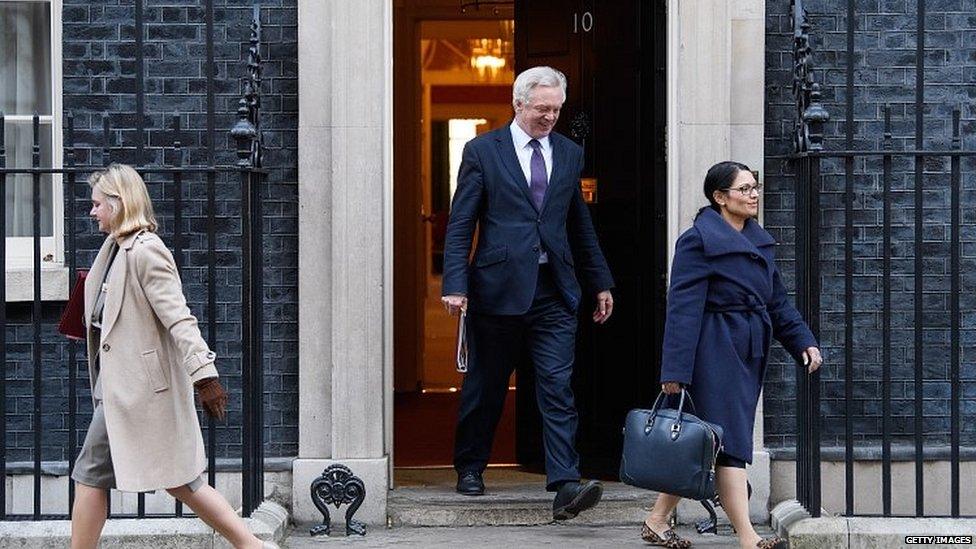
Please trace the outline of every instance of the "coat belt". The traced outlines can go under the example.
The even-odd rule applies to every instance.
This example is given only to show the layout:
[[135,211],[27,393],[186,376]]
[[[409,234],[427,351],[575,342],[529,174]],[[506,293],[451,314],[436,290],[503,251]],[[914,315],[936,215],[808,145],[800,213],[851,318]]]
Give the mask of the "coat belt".
[[715,304],[707,303],[705,309],[706,311],[719,313],[730,312],[753,312],[760,313],[766,310],[765,305],[761,303],[751,304]]
[[771,324],[766,309],[765,304],[758,302],[756,303],[722,304],[706,303],[705,311],[715,313],[730,313],[734,312],[755,313],[749,315],[750,337],[750,341],[749,358],[761,358],[764,354],[763,336],[764,334],[764,324]]

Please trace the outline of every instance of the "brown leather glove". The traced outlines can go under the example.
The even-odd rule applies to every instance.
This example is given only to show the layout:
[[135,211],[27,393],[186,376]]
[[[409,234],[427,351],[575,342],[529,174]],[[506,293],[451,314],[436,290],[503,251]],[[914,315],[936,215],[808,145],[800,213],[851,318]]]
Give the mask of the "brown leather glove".
[[218,420],[224,420],[228,399],[228,395],[220,383],[218,377],[213,377],[200,380],[194,383],[197,394],[197,399],[200,404],[208,415]]

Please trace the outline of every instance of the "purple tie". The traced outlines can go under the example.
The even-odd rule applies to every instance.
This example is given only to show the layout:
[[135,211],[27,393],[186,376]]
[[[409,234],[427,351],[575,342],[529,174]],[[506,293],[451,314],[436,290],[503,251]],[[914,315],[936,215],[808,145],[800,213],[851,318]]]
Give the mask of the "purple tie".
[[533,201],[537,209],[541,211],[548,180],[545,161],[541,152],[541,144],[537,139],[533,139],[528,142],[533,150],[530,163],[530,190]]

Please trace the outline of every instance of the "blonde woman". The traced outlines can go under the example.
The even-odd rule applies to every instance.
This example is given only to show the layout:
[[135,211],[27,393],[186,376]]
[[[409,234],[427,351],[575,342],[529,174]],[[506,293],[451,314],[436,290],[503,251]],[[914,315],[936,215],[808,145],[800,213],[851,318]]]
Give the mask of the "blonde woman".
[[218,379],[214,353],[210,351],[187,305],[173,257],[156,232],[157,225],[145,183],[132,166],[113,164],[89,177],[92,206],[90,215],[107,236],[91,268],[85,286],[85,318],[90,379],[94,406],[92,421],[72,474],[77,486],[72,513],[72,549],[96,548],[106,517],[108,490],[113,488],[133,493],[164,489],[187,506],[238,549],[275,547],[256,538],[221,494],[205,483],[201,475],[206,465],[204,445],[194,403],[194,388],[207,414],[222,420],[228,398]]

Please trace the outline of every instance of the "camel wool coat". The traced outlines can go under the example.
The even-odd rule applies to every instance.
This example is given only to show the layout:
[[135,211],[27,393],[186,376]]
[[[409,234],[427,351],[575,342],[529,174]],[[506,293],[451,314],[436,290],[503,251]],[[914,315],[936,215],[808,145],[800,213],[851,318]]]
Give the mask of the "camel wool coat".
[[[173,256],[158,235],[144,231],[120,238],[116,259],[105,285],[106,292],[100,342],[92,332],[89,320],[109,261],[114,238],[109,236],[103,244],[91,268],[85,284],[85,314],[90,382],[93,390],[97,379],[101,377],[102,403],[118,490],[133,492],[179,487],[197,478],[206,467],[204,445],[194,402],[193,382],[218,375],[214,363],[216,356],[208,347],[186,302]],[[95,368],[96,344],[99,367]]]

